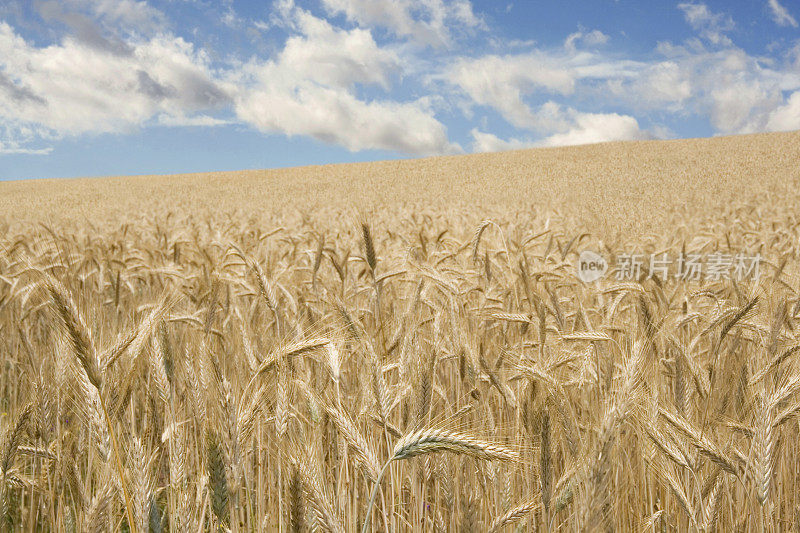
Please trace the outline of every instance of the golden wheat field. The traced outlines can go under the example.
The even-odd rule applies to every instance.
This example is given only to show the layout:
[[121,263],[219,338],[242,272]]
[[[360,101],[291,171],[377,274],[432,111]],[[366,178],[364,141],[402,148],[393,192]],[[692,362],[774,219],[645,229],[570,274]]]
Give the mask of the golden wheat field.
[[[800,529],[800,271],[800,132],[694,140],[632,142],[402,161],[195,175],[0,182],[0,530],[18,532],[389,531],[474,532],[495,531],[784,531]],[[731,275],[662,276],[649,258],[668,257],[759,258],[758,270]],[[604,277],[586,283],[575,266],[585,250],[597,252],[611,263]],[[642,268],[625,274],[620,256],[644,256]]]

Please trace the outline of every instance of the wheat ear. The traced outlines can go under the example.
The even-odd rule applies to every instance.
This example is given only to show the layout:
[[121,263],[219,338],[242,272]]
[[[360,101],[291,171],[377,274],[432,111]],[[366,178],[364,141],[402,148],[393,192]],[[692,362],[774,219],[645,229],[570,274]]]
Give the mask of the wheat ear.
[[488,460],[494,460],[515,461],[519,459],[519,454],[511,449],[466,435],[442,429],[432,428],[424,428],[406,435],[396,443],[392,455],[379,472],[370,498],[364,523],[361,533],[366,533],[373,504],[379,488],[381,480],[385,472],[393,461],[410,458],[421,455],[445,451],[472,456],[479,459]]

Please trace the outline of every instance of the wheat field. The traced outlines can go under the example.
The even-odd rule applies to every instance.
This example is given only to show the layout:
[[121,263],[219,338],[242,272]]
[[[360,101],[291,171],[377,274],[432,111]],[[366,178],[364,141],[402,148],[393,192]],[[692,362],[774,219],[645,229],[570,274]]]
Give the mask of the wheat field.
[[[631,142],[401,161],[194,175],[0,182],[0,531],[171,531],[437,531],[800,531],[800,333],[800,274],[797,263],[800,228],[800,132],[694,140]],[[586,249],[613,260],[627,254],[759,256],[759,275],[685,278],[658,275],[647,261],[633,276],[623,277],[617,263],[597,282],[582,281],[575,264]]]

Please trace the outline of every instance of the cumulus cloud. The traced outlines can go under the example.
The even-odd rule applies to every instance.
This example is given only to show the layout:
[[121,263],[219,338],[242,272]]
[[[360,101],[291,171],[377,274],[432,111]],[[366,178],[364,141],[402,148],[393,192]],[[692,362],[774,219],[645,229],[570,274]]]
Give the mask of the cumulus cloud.
[[734,28],[734,23],[732,19],[729,15],[721,13],[713,13],[705,3],[682,3],[677,6],[684,12],[685,18],[690,25],[712,44],[719,45],[731,45],[732,41],[724,34]]
[[520,129],[535,132],[539,134],[564,133],[574,125],[574,117],[565,111],[562,105],[550,99],[536,108],[530,101],[547,97],[573,98],[580,94],[596,94],[599,99],[607,99],[608,94],[598,92],[598,82],[614,81],[617,91],[622,93],[648,68],[648,64],[637,61],[609,58],[597,53],[578,50],[568,41],[565,46],[566,50],[533,50],[525,53],[504,56],[488,55],[477,58],[461,58],[446,69],[443,79],[460,90],[469,98],[472,105],[486,106],[495,110],[510,124]]
[[166,28],[167,24],[166,15],[143,0],[41,0],[33,4],[45,22],[59,22],[64,24],[79,33],[88,31],[98,33],[98,26],[114,33],[123,34],[137,33],[145,35],[151,35]]
[[[508,41],[490,36],[487,46],[455,52],[453,48],[488,27],[467,0],[321,0],[319,11],[302,10],[293,0],[276,0],[268,24],[255,21],[254,26],[283,40],[247,58],[200,46],[169,31],[174,23],[144,0],[38,0],[31,11],[50,27],[36,36],[0,20],[0,153],[44,153],[48,143],[64,136],[125,131],[153,124],[174,127],[210,127],[234,123],[281,135],[309,137],[354,151],[376,149],[419,155],[463,152],[460,145],[451,141],[439,115],[462,111],[468,121],[478,112],[494,112],[515,129],[504,139],[483,127],[467,127],[467,141],[476,152],[664,136],[655,122],[690,116],[706,119],[716,133],[739,133],[800,128],[800,46],[767,56],[750,55],[731,41],[735,24],[729,15],[712,11],[706,4],[691,0],[676,6],[698,36],[681,43],[661,42],[649,56],[628,59],[618,50],[611,50],[607,33],[582,27],[546,48],[533,41]],[[768,0],[767,7],[777,24],[797,27],[796,19],[776,0]],[[218,12],[218,28],[230,23],[241,29],[244,21],[227,1]]]
[[282,87],[266,86],[247,92],[237,106],[237,114],[244,120],[267,132],[276,132],[288,135],[306,135],[324,142],[338,144],[352,151],[371,149],[393,150],[418,155],[429,155],[461,152],[460,147],[448,141],[445,128],[421,102],[402,103],[387,101],[377,101],[367,102],[359,100],[347,91],[304,83],[288,90]]
[[770,131],[787,131],[800,129],[800,91],[795,91],[788,99],[785,105],[779,107],[771,112],[766,125],[766,129]]
[[471,3],[467,0],[321,0],[330,14],[343,14],[350,20],[367,27],[382,27],[400,37],[409,38],[422,45],[441,47],[451,46],[457,32],[481,27],[485,24],[473,11]]
[[725,134],[750,133],[765,130],[774,110],[786,104],[785,93],[800,89],[800,78],[790,56],[783,63],[752,56],[735,46],[710,49],[694,45],[684,46],[661,43],[659,53],[664,57],[644,66],[638,75],[630,78],[609,78],[604,85],[610,95],[626,106],[644,112],[650,111],[667,112],[685,116],[693,115],[707,117],[715,132]]
[[70,39],[92,48],[117,55],[128,55],[132,52],[132,48],[114,34],[103,30],[98,23],[87,15],[79,11],[65,10],[61,3],[50,0],[36,4],[39,14],[46,23],[60,23],[66,26],[69,31]]
[[535,53],[503,56],[489,55],[474,59],[466,58],[458,60],[448,68],[444,76],[447,81],[461,89],[477,104],[493,107],[510,123],[519,128],[530,129],[549,128],[553,126],[543,125],[549,118],[547,111],[537,114],[525,103],[524,97],[536,91],[566,95],[572,94],[575,86],[575,75],[560,65],[558,59]]
[[12,104],[19,105],[23,105],[30,102],[41,105],[46,104],[46,101],[40,96],[36,94],[28,87],[16,83],[6,74],[0,71],[0,101],[5,101]]
[[183,114],[167,114],[163,113],[157,116],[157,120],[160,125],[172,127],[182,127],[186,126],[193,127],[208,127],[225,125],[231,123],[229,120],[221,119],[205,114],[199,114],[191,116],[187,116]]
[[238,88],[235,110],[240,119],[266,132],[308,136],[324,142],[338,144],[352,151],[371,149],[393,150],[418,155],[426,155],[461,152],[461,148],[448,140],[446,129],[434,116],[427,99],[404,102],[374,99],[369,101],[358,98],[355,85],[377,85],[388,88],[391,75],[399,69],[399,60],[394,54],[378,47],[368,30],[357,28],[348,31],[334,28],[327,22],[289,4],[283,15],[302,33],[289,39],[283,49],[274,60],[250,63],[235,80]]
[[693,95],[693,79],[678,62],[671,60],[653,62],[641,68],[638,75],[625,78],[621,77],[615,77],[608,79],[605,86],[611,94],[621,99],[626,100],[633,106],[639,109],[661,109],[673,112],[681,112],[684,105]]
[[493,134],[481,131],[474,127],[470,133],[473,140],[472,147],[472,151],[477,153],[486,152],[494,152],[527,148],[537,146],[534,141],[513,138],[506,140],[499,137]]
[[52,151],[52,146],[39,146],[41,138],[49,136],[46,131],[37,131],[37,127],[9,120],[0,120],[0,154],[46,155]]
[[515,138],[503,139],[493,134],[473,128],[470,133],[473,139],[472,148],[474,152],[488,152],[519,149],[533,147],[550,147],[589,144],[612,141],[649,139],[655,137],[640,128],[637,120],[631,116],[614,113],[589,113],[581,112],[573,108],[567,108],[558,110],[563,116],[563,131],[557,132],[537,140],[526,138]]
[[605,44],[609,41],[609,36],[598,30],[594,30],[590,32],[586,32],[582,30],[573,33],[568,36],[565,41],[564,46],[567,50],[573,51],[577,48],[579,44],[584,46],[593,47]]
[[537,144],[544,146],[558,146],[575,145],[624,140],[638,140],[652,138],[650,134],[640,129],[638,122],[634,117],[615,113],[583,113],[570,109],[569,114],[574,124],[567,132],[552,134]]
[[[445,71],[444,79],[459,89],[473,106],[484,106],[497,111],[508,123],[525,134],[505,140],[485,131],[472,129],[472,149],[480,151],[538,145],[580,144],[613,140],[664,137],[666,129],[654,125],[651,131],[643,130],[634,114],[667,113],[683,117],[694,116],[706,117],[716,133],[729,134],[798,128],[797,110],[800,86],[800,54],[786,56],[783,60],[752,56],[734,45],[726,35],[735,26],[728,15],[712,12],[704,3],[682,3],[678,7],[704,40],[691,39],[684,44],[660,43],[652,59],[631,61],[595,50],[586,50],[585,38],[593,34],[582,29],[566,38],[562,49],[535,48],[522,54],[458,59]],[[603,102],[601,107],[580,110],[579,101]],[[605,39],[597,34],[593,42],[602,43]],[[545,104],[534,105],[546,97]]]
[[708,103],[710,107],[712,125],[719,131],[723,133],[751,133],[763,131],[769,111],[781,103],[782,99],[780,94],[757,81],[749,82],[734,82],[711,90],[708,94]]
[[347,31],[335,28],[328,22],[298,9],[294,18],[300,34],[289,38],[277,60],[284,72],[291,71],[292,76],[298,79],[312,80],[322,84],[343,87],[350,87],[357,83],[364,84],[378,84],[385,88],[389,87],[391,75],[400,71],[400,60],[396,54],[379,47],[368,30],[358,29]]
[[123,54],[68,37],[60,43],[45,47],[36,47],[17,35],[7,23],[0,22],[0,63],[3,73],[0,83],[0,117],[5,121],[31,124],[46,128],[55,134],[77,134],[89,132],[118,132],[140,125],[158,113],[179,114],[222,107],[230,100],[225,90],[213,80],[207,65],[208,60],[204,53],[196,50],[193,45],[178,37],[163,35],[136,44]]
[[772,15],[773,20],[780,26],[791,26],[797,28],[798,24],[795,18],[789,13],[787,9],[776,0],[768,0],[768,6]]
[[373,86],[389,91],[394,78],[402,75],[401,61],[396,52],[378,46],[368,29],[357,27],[346,31],[285,1],[279,8],[290,36],[271,60],[255,58],[213,70],[208,52],[163,30],[151,35],[124,35],[105,28],[104,24],[137,24],[151,28],[157,18],[144,2],[68,0],[62,3],[44,2],[38,5],[41,17],[66,25],[67,32],[57,43],[40,47],[20,36],[8,23],[0,21],[0,123],[22,125],[30,134],[20,135],[20,129],[0,131],[3,152],[21,153],[37,140],[92,133],[122,132],[151,123],[174,127],[208,127],[231,123],[214,115],[218,112],[233,112],[237,121],[268,132],[308,136],[353,150],[374,149],[394,150],[417,155],[460,152],[462,148],[448,140],[446,129],[436,118],[428,96],[402,102],[384,98],[365,99],[358,94],[362,87]]
[[766,65],[737,47],[713,52],[680,49],[673,58],[681,72],[679,79],[687,80],[694,87],[690,102],[694,112],[708,116],[713,127],[720,133],[750,133],[764,130],[771,111],[784,103],[784,91],[800,88],[800,80],[789,72]]
[[39,149],[23,147],[16,143],[5,141],[7,142],[0,141],[0,154],[13,154],[36,155],[47,155],[53,151],[53,147],[48,147]]

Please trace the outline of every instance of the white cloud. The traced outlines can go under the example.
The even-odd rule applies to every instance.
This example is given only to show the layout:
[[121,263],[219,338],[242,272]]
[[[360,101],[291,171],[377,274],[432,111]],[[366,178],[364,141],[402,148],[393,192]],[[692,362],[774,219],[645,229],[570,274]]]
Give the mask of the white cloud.
[[[482,127],[470,129],[471,149],[481,151],[666,136],[664,127],[639,128],[640,120],[663,121],[665,116],[707,118],[716,133],[739,133],[800,128],[800,44],[779,54],[780,43],[765,57],[752,56],[732,43],[733,19],[693,0],[677,5],[698,36],[680,44],[660,43],[648,59],[628,59],[619,51],[608,50],[609,35],[582,27],[547,49],[533,41],[509,41],[489,36],[485,55],[456,54],[452,49],[487,26],[467,0],[321,0],[327,20],[296,6],[294,0],[276,0],[269,23],[255,20],[247,26],[274,35],[285,32],[282,43],[270,55],[240,58],[215,54],[169,32],[172,22],[144,0],[40,0],[33,7],[50,27],[33,38],[0,20],[0,153],[42,153],[42,144],[67,135],[125,131],[150,124],[208,127],[231,123],[248,124],[264,132],[309,137],[355,150],[380,149],[423,155],[464,151],[450,139],[436,112],[461,110],[470,121],[476,109],[492,109],[517,130],[504,139]],[[241,29],[246,24],[226,0],[217,12],[217,25],[232,24]],[[797,27],[797,22],[778,0],[766,0],[777,24]]]
[[649,65],[640,61],[612,58],[595,53],[583,51],[578,51],[567,55],[553,55],[554,60],[579,80],[592,81],[613,78],[632,79],[640,75],[641,71]]
[[668,58],[645,66],[638,76],[627,78],[609,78],[604,85],[612,95],[624,104],[641,111],[656,111],[707,117],[716,132],[726,134],[758,132],[766,128],[772,111],[784,104],[783,92],[800,89],[800,77],[794,67],[773,62],[768,63],[735,47],[711,50],[700,47],[662,44],[658,50]]
[[650,139],[655,136],[639,128],[638,120],[631,116],[612,113],[585,113],[572,108],[561,110],[566,125],[564,131],[550,135],[538,140],[514,138],[504,140],[493,134],[481,131],[474,127],[470,132],[473,139],[472,148],[474,152],[488,152],[536,147],[550,147],[588,144],[613,141]]
[[540,129],[553,127],[542,123],[548,120],[547,113],[536,115],[524,101],[523,97],[537,91],[567,95],[574,91],[575,83],[575,76],[555,59],[542,54],[532,53],[528,54],[505,56],[490,55],[475,59],[460,59],[448,68],[444,75],[445,79],[465,92],[475,103],[492,107],[499,111],[505,120],[517,127],[527,129]]
[[673,112],[680,112],[685,102],[691,98],[693,93],[692,76],[687,73],[680,64],[672,60],[654,62],[642,68],[638,75],[627,78],[616,77],[608,80],[606,86],[612,94],[622,99],[626,99],[635,107],[642,109],[663,109]]
[[682,72],[681,79],[689,80],[693,88],[693,96],[688,102],[694,112],[707,116],[717,132],[727,134],[763,131],[771,111],[783,103],[783,91],[796,87],[796,82],[782,72],[766,66],[740,49],[731,48],[714,52],[697,52],[685,50],[674,58]]
[[4,120],[0,120],[0,154],[16,154],[39,155],[46,155],[52,151],[52,147],[36,147],[40,138],[48,136],[47,132],[37,131],[37,128],[14,121]]
[[461,152],[461,148],[449,141],[444,125],[435,118],[427,99],[405,102],[375,99],[367,101],[357,97],[356,86],[372,84],[388,88],[392,74],[400,70],[399,60],[396,55],[377,46],[368,30],[357,28],[348,31],[334,28],[328,23],[286,1],[281,15],[302,34],[290,38],[274,60],[262,62],[254,61],[244,67],[232,80],[238,86],[235,108],[237,117],[263,131],[308,136],[329,143],[338,144],[352,151],[371,149],[394,150],[417,155],[426,155]]
[[479,153],[484,152],[495,152],[500,151],[522,149],[537,146],[534,141],[513,138],[506,140],[502,139],[495,135],[490,133],[482,132],[476,128],[473,128],[470,133],[473,139],[472,148],[473,152]]
[[582,44],[583,46],[594,47],[608,43],[609,36],[598,30],[594,30],[588,33],[582,30],[581,31],[575,32],[569,35],[564,42],[565,49],[573,51],[577,48],[578,44]]
[[254,20],[256,21],[252,21],[253,26],[257,29],[264,32],[269,31],[272,27],[273,26],[269,23],[264,21],[258,20]]
[[302,35],[293,36],[288,39],[277,61],[282,65],[284,70],[291,70],[293,75],[299,78],[311,80],[327,85],[346,87],[356,83],[365,84],[378,84],[388,89],[390,74],[400,71],[400,61],[396,54],[378,47],[369,30],[355,29],[348,31],[335,28],[328,22],[299,9],[296,16],[297,25]]
[[768,0],[768,6],[770,9],[774,22],[781,26],[791,26],[797,28],[798,24],[795,18],[789,13],[787,9],[776,0]]
[[105,28],[119,34],[127,34],[136,32],[146,35],[152,35],[165,29],[167,25],[167,18],[162,12],[142,0],[42,0],[34,4],[35,8],[46,21],[57,21],[65,24],[78,32],[85,31],[95,24],[99,24]]
[[[212,116],[215,110],[232,109],[240,123],[248,123],[263,131],[306,136],[341,145],[350,150],[376,149],[395,150],[418,155],[459,152],[462,148],[448,140],[445,126],[435,118],[428,97],[405,102],[382,99],[362,100],[358,95],[358,87],[372,85],[389,90],[393,77],[401,75],[401,62],[396,53],[378,46],[367,29],[342,30],[287,2],[283,13],[293,33],[272,60],[257,60],[232,65],[226,72],[212,71],[208,54],[180,38],[162,32],[148,39],[132,38],[114,43],[105,35],[88,31],[82,40],[69,33],[58,43],[40,48],[22,38],[6,23],[0,21],[0,123],[14,123],[36,128],[37,135],[22,137],[0,131],[3,152],[20,151],[37,139],[89,133],[121,132],[152,122],[169,126],[215,126],[229,122]],[[127,12],[107,12],[115,20],[134,16]],[[65,16],[63,11],[51,6],[53,16]],[[88,24],[86,17],[73,20],[77,25]],[[142,6],[139,2],[128,3],[128,7]]]
[[542,146],[561,146],[587,144],[612,141],[627,140],[638,140],[652,138],[650,134],[640,129],[638,122],[634,117],[612,113],[584,113],[569,109],[569,114],[575,124],[567,132],[554,134],[537,143]]
[[682,10],[687,21],[703,37],[713,44],[728,46],[732,44],[730,39],[724,34],[734,28],[734,23],[731,17],[727,14],[713,13],[706,4],[700,3],[682,3],[677,6]]
[[[800,54],[788,54],[783,61],[753,56],[733,45],[724,33],[734,27],[729,16],[712,12],[703,4],[679,4],[686,18],[708,41],[690,40],[683,46],[660,42],[657,53],[665,57],[644,61],[624,60],[609,54],[582,49],[584,29],[566,38],[563,50],[534,49],[523,54],[502,56],[494,55],[456,60],[444,70],[443,78],[460,89],[473,105],[486,106],[495,110],[511,125],[518,129],[539,134],[539,140],[515,138],[503,140],[483,130],[473,130],[473,148],[479,150],[522,146],[532,143],[554,145],[666,136],[667,129],[642,131],[633,112],[707,117],[716,133],[729,134],[791,128],[796,122],[796,96],[789,102],[784,96],[786,91],[800,91]],[[582,101],[600,102],[603,112],[590,113],[573,109]],[[551,99],[544,104],[533,105],[545,96]],[[616,113],[605,112],[611,107]]]
[[448,141],[445,126],[434,118],[423,102],[402,103],[387,101],[363,102],[345,90],[322,87],[314,84],[303,83],[290,89],[266,86],[247,92],[237,103],[237,113],[241,119],[254,125],[262,131],[282,133],[290,136],[305,135],[325,142],[338,144],[352,151],[371,149],[394,150],[416,155],[430,155],[461,152],[460,147]]
[[717,131],[724,133],[751,133],[763,131],[769,111],[781,102],[780,95],[766,87],[757,82],[733,82],[711,90],[708,94],[711,108],[711,122]]
[[[495,110],[510,124],[517,128],[542,134],[565,133],[574,125],[574,118],[557,103],[550,99],[536,108],[530,104],[529,100],[540,99],[543,95],[570,98],[580,95],[595,94],[599,101],[608,100],[608,89],[599,90],[601,82],[614,81],[617,92],[622,93],[649,67],[647,63],[621,59],[611,59],[597,53],[577,50],[567,41],[565,51],[534,50],[523,54],[501,56],[488,55],[477,58],[460,58],[444,70],[443,79],[459,88],[475,104],[489,107]],[[676,90],[688,90],[680,85]]]
[[21,146],[11,143],[5,143],[0,140],[0,154],[13,154],[36,155],[45,155],[49,154],[53,151],[53,147],[49,147],[38,149],[19,147]]
[[454,39],[454,29],[473,29],[481,27],[485,24],[473,11],[471,3],[466,0],[321,0],[330,14],[343,14],[350,20],[367,27],[383,27],[400,37],[409,38],[420,44],[437,47],[450,46]]
[[163,113],[157,116],[158,124],[171,127],[181,127],[185,126],[196,127],[209,127],[230,124],[230,121],[216,118],[205,114],[200,114],[192,116],[188,116],[180,114],[169,114]]
[[0,120],[39,125],[57,134],[77,134],[89,132],[116,132],[140,125],[158,113],[176,114],[220,107],[229,100],[228,94],[211,77],[206,56],[181,38],[165,35],[130,45],[130,51],[123,53],[99,49],[67,36],[62,43],[40,48],[32,45],[16,34],[7,23],[0,22],[0,63],[5,79],[0,85]]
[[766,128],[768,131],[787,131],[800,129],[800,91],[795,91],[788,99],[786,104],[774,110],[770,113]]
[[92,0],[88,3],[98,16],[114,24],[135,28],[145,31],[164,28],[166,20],[163,13],[149,5],[143,0]]

